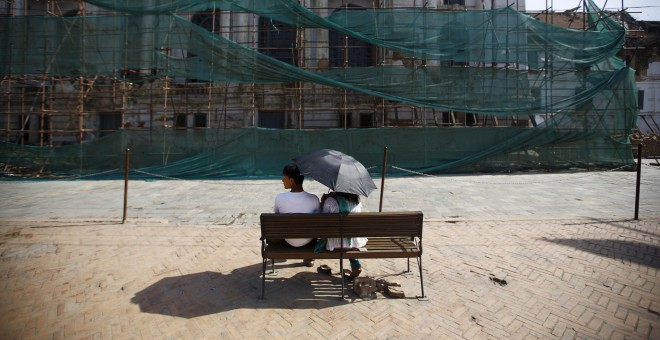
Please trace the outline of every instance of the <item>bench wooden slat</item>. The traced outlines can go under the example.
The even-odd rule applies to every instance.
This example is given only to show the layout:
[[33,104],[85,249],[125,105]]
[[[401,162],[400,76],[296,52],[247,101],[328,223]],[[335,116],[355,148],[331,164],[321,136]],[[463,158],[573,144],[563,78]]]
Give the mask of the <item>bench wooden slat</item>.
[[[385,213],[358,213],[336,214],[261,214],[262,238],[322,238],[345,237],[372,237],[421,236],[422,232],[423,216],[422,212],[389,212]],[[265,230],[264,225],[268,226]]]
[[367,251],[353,250],[339,250],[314,253],[314,246],[307,246],[295,248],[285,243],[272,244],[267,246],[265,251],[270,259],[306,259],[310,258],[321,259],[338,259],[341,255],[338,253],[344,253],[343,258],[406,258],[415,257],[421,255],[421,250],[418,245],[414,241],[388,238],[371,238],[365,247]]

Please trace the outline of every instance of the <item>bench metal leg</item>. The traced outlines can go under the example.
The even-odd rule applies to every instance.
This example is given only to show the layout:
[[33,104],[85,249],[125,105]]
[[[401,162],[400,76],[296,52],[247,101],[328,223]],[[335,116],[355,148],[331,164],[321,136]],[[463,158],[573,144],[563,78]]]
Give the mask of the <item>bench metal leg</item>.
[[265,300],[265,283],[266,271],[268,259],[263,259],[262,262],[262,293],[260,298],[258,299],[262,300]]
[[[259,296],[259,300],[265,300],[265,281],[268,259],[263,259],[262,268],[262,293],[260,298]],[[271,259],[271,274],[275,274],[274,265],[274,259]]]
[[421,297],[418,298],[421,300],[425,300],[427,299],[424,292],[423,279],[421,256],[420,255],[417,259],[419,271],[420,278],[421,292]]
[[344,300],[345,296],[344,292],[345,284],[345,277],[343,269],[343,256],[341,256],[339,262],[340,260],[340,266],[341,284],[341,300]]
[[[406,273],[410,273],[411,272],[410,267],[410,257],[408,257],[407,260],[407,269]],[[415,238],[411,236],[409,240],[415,242]]]

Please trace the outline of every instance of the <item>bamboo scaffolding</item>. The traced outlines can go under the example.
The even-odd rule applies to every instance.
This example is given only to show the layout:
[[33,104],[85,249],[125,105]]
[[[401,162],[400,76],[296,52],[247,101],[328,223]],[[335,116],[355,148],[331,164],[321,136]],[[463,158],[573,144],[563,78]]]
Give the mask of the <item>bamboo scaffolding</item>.
[[[278,111],[284,114],[287,128],[327,127],[348,129],[355,126],[360,114],[372,114],[371,126],[468,126],[466,114],[403,104],[347,90],[297,81],[291,86],[259,84],[254,81],[247,84],[207,81],[202,84],[192,79],[178,79],[166,76],[154,76],[148,69],[129,70],[126,51],[122,61],[110,61],[121,65],[113,77],[89,76],[84,68],[88,61],[84,53],[80,55],[81,74],[54,78],[49,67],[39,75],[9,76],[2,79],[4,97],[2,129],[3,138],[21,143],[45,146],[85,141],[119,129],[156,129],[169,126],[185,129],[200,128],[196,114],[205,114],[205,128],[222,130],[258,126],[261,111]],[[348,36],[343,34],[339,46],[332,46],[329,37],[322,39],[313,30],[297,27],[291,52],[296,66],[309,71],[323,71],[322,61],[328,62],[330,56],[319,56],[316,50],[338,47],[342,50],[342,67],[348,68],[353,56],[349,51],[353,47]],[[237,40],[246,39],[238,42],[259,51],[259,18],[254,14],[231,13],[212,8],[209,12],[213,33]],[[532,81],[539,83],[538,92],[547,98],[552,98],[557,90],[545,82],[557,71],[544,67]],[[479,114],[476,126],[507,126],[521,118]],[[374,48],[372,66],[393,64],[401,61],[395,58],[394,53],[383,48]],[[43,11],[52,16],[63,16],[67,12],[59,0],[47,0]],[[329,14],[338,8],[330,8],[327,2],[302,0],[304,6],[324,4],[311,10]],[[362,1],[372,8],[393,8],[395,1]],[[108,127],[101,123],[100,114],[117,115],[119,124]],[[9,2],[12,14],[28,15],[28,6],[18,7],[17,2]],[[84,0],[77,0],[78,16],[91,16]],[[548,0],[545,13],[546,21],[553,22],[553,1]],[[426,68],[439,67],[423,59],[413,60],[413,66]],[[428,1],[419,0],[411,2],[415,8],[431,8]],[[107,107],[101,108],[92,101],[108,95]],[[209,71],[210,79],[221,61],[212,59]],[[85,44],[85,27],[81,27],[81,35],[76,37],[81,47]],[[128,27],[124,27],[124,49],[129,51]],[[177,115],[186,115],[186,126],[177,126]],[[521,64],[506,59],[506,64],[520,72]],[[544,117],[548,122],[554,108],[550,106]],[[341,0],[341,7],[347,7],[351,1]],[[174,52],[163,48],[165,55],[172,56]],[[438,1],[437,7],[449,9]],[[108,83],[107,88],[101,89],[102,83]]]

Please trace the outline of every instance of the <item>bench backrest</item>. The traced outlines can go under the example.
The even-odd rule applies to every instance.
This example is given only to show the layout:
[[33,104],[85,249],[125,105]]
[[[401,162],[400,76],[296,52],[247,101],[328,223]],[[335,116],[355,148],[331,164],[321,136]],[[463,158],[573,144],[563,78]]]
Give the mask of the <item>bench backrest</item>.
[[418,211],[404,212],[380,212],[301,214],[284,214],[264,213],[260,215],[262,239],[301,238],[359,237],[422,237],[423,213]]

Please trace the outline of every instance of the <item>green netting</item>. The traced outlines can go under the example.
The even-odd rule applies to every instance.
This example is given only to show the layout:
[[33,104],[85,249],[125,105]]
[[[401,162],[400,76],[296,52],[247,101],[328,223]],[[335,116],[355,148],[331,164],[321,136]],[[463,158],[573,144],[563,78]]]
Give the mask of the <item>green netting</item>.
[[[618,138],[599,132],[584,132],[562,129],[471,128],[459,129],[413,128],[350,129],[332,129],[313,131],[251,128],[225,131],[201,130],[190,131],[162,130],[155,132],[123,131],[90,143],[53,148],[22,146],[10,143],[0,143],[0,148],[7,162],[57,174],[72,175],[94,175],[93,179],[104,178],[122,178],[125,158],[124,149],[130,149],[130,168],[140,170],[131,177],[165,177],[195,179],[210,178],[259,178],[280,176],[282,167],[295,156],[318,149],[330,147],[351,154],[362,162],[376,178],[382,172],[383,146],[388,146],[388,177],[420,173],[441,173],[482,172],[599,167],[617,167],[623,164],[634,164],[627,138]],[[103,173],[114,168],[115,172]]]
[[[441,12],[420,8],[396,9],[341,10],[324,19],[292,1],[276,1],[267,5],[249,1],[217,1],[215,7],[246,10],[307,26],[337,29],[375,45],[429,60],[463,62],[475,66],[466,68],[382,66],[315,73],[280,61],[202,28],[174,14],[150,14],[211,6],[208,1],[182,3],[175,1],[162,3],[149,10],[142,7],[146,2],[108,0],[88,2],[139,14],[104,17],[13,17],[0,20],[5,35],[1,45],[9,47],[0,51],[0,74],[99,75],[116,75],[127,69],[152,69],[158,71],[154,76],[182,76],[193,79],[238,83],[311,82],[348,89],[404,103],[441,109],[505,115],[523,112],[531,114],[560,111],[589,100],[604,87],[613,88],[626,78],[618,74],[630,71],[620,62],[605,68],[599,65],[617,52],[622,45],[625,31],[608,18],[600,20],[591,31],[566,29],[542,23],[510,8],[486,11]],[[506,63],[528,66],[523,69],[496,69],[489,66],[493,63]],[[185,51],[195,56],[188,58],[171,57],[172,50]],[[623,103],[614,103],[618,107],[624,107]],[[605,24],[612,28],[602,29]]]
[[[147,138],[144,132],[127,131],[83,145],[41,149],[3,143],[3,154],[13,163],[47,168],[53,171],[86,173],[116,167],[125,147],[137,148],[140,157],[135,166],[164,175],[187,177],[239,177],[278,174],[282,163],[299,153],[319,147],[332,147],[371,160],[387,144],[401,167],[421,172],[464,171],[595,165],[609,167],[632,163],[627,137],[636,123],[637,107],[634,71],[614,56],[624,43],[625,30],[587,0],[590,30],[573,30],[546,24],[510,8],[482,11],[440,11],[422,8],[378,8],[358,10],[337,10],[325,18],[291,0],[263,1],[159,1],[91,0],[86,2],[118,11],[116,15],[84,17],[0,17],[0,28],[5,33],[0,39],[0,75],[77,76],[118,76],[126,69],[153,69],[153,77],[179,77],[236,84],[312,83],[364,93],[389,101],[442,110],[499,116],[530,115],[537,125],[532,129],[389,129],[309,131],[274,131],[258,129],[231,131],[190,132],[183,137],[176,131],[148,132],[149,142],[135,142]],[[367,67],[331,69],[295,67],[221,35],[214,34],[182,17],[184,13],[209,9],[246,12],[301,27],[334,30],[383,49],[423,61],[414,67],[389,64]]]

